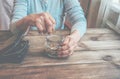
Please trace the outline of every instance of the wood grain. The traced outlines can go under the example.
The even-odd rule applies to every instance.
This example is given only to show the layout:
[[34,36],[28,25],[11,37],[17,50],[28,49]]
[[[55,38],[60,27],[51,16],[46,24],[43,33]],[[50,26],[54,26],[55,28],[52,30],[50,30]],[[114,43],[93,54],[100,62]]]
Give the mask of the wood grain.
[[[18,64],[14,64],[8,63],[4,64],[0,64],[0,79],[120,79],[120,36],[113,32],[113,31],[106,29],[88,29],[86,34],[85,35],[80,41],[77,48],[75,48],[74,54],[68,58],[66,59],[56,59],[48,58],[48,57],[44,55],[45,51],[45,35],[41,36],[38,32],[34,31],[30,31],[28,35],[23,39],[28,40],[29,40],[30,44],[29,52],[28,53],[25,59],[22,63]],[[55,34],[60,34],[65,35],[69,34],[69,31],[56,31]]]
[[[116,67],[106,63],[107,64],[102,63],[104,64],[100,63],[102,64],[86,64],[70,65],[57,66],[43,67],[28,67],[13,69],[1,69],[0,76],[1,79],[118,79],[120,78],[119,74],[120,76],[120,69],[116,69]],[[12,74],[11,72],[12,70]]]
[[[81,39],[79,43],[78,42],[78,47],[76,49],[77,51],[84,50],[101,50],[114,49],[112,50],[116,49],[120,49],[120,44],[119,46],[120,42],[120,38],[117,34],[110,30],[106,29],[88,29],[88,30],[84,37],[82,38]],[[30,32],[29,32],[28,36],[25,37],[25,39],[30,41],[30,52],[44,52],[45,50],[45,45],[46,41],[45,40],[45,36],[38,35],[38,32],[34,31]],[[61,35],[65,34],[65,35],[69,34],[69,31],[61,31],[63,32],[59,31],[56,31],[55,34],[61,34]]]
[[[105,28],[98,28],[100,29],[96,28],[88,28],[86,32],[86,34],[106,34],[107,33],[108,34],[115,33],[115,32],[109,29]],[[58,30],[53,33],[54,34],[59,34],[63,35],[64,34],[65,35],[70,33],[70,31],[68,30],[62,30],[62,33],[61,30]],[[40,36],[39,32],[37,31],[29,31],[27,35],[28,36]]]

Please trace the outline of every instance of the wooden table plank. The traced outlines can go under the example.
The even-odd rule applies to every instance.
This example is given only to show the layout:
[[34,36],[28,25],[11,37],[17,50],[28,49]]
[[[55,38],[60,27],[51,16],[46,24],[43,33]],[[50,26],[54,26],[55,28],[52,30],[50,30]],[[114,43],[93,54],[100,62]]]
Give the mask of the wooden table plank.
[[[99,64],[89,64],[73,65],[66,65],[58,66],[42,67],[27,67],[23,68],[11,69],[1,69],[0,75],[0,79],[120,79],[120,69],[115,66],[108,63],[104,64],[105,63],[101,64],[103,63]],[[11,72],[12,70],[12,74]]]
[[107,40],[105,41],[110,40],[120,40],[120,36],[117,35],[113,33],[107,33],[109,34],[105,33],[107,34],[85,34],[81,39],[81,41],[85,41],[89,40],[94,41],[104,41]]
[[[110,34],[113,33],[111,34],[115,33],[115,32],[109,29],[105,28],[91,28],[87,29],[86,35],[87,34]],[[52,34],[56,33],[54,34],[68,34],[71,33],[67,31],[69,30],[62,30],[62,32],[58,30],[56,31]],[[28,36],[36,36],[40,35],[38,31],[30,31],[28,34]]]
[[[119,42],[120,38],[120,37],[113,32],[113,31],[106,29],[88,29],[87,33],[86,34],[80,41],[78,45],[79,45],[76,50],[99,50],[114,49],[120,49],[120,45],[119,47],[120,41]],[[39,32],[34,31],[30,31],[28,35],[28,36],[25,37],[25,39],[30,41],[30,51],[36,52],[41,51],[42,53],[45,49],[44,50],[45,46],[45,36],[41,36],[37,34]],[[68,31],[64,31],[60,32],[62,31],[58,31],[55,33],[62,34],[68,34]]]
[[[41,67],[48,66],[46,67],[53,66],[68,65],[72,65],[83,64],[87,64],[102,63],[111,62],[115,63],[120,64],[120,56],[119,58],[120,54],[120,50],[102,50],[100,51],[86,51],[74,52],[74,54],[67,59],[52,59],[45,56],[38,52],[39,53],[29,53],[25,59],[24,62],[23,62],[20,64],[2,64],[0,65],[0,69],[12,68],[27,67]],[[107,60],[108,59],[110,60]]]
[[[78,44],[78,48],[77,46],[76,50],[80,50],[78,51],[83,50],[103,50],[112,49],[110,50],[115,49],[120,49],[120,41],[118,40],[114,40],[110,39],[112,40],[108,40],[104,39],[106,40],[102,40],[96,41],[98,40],[94,41],[89,39],[87,40],[83,41],[85,40],[81,40]],[[30,43],[30,51],[35,52],[41,51],[42,53],[45,49],[45,44],[46,40],[45,42],[45,37],[41,36],[43,37],[39,36],[30,36],[25,38],[28,39]]]
[[[32,65],[37,66],[51,66],[66,65],[72,65],[83,64],[88,63],[86,64],[93,63],[104,63],[109,62],[120,63],[120,57],[119,59],[120,54],[120,50],[108,50],[110,51],[106,50],[108,51],[87,51],[75,52],[72,56],[67,59],[61,59],[63,60],[57,59],[51,59],[43,56],[39,54],[37,54],[31,55],[24,60],[26,61],[22,63],[24,64],[20,66],[23,67],[25,67],[34,66]],[[104,59],[108,59],[106,58],[111,57],[111,60],[108,61]]]
[[77,48],[75,49],[79,51],[82,50],[107,50],[112,49],[110,50],[115,49],[120,49],[120,41],[116,40],[118,41],[93,41],[95,42],[91,41],[82,41],[79,43]]
[[[89,41],[91,40],[91,41],[105,41],[105,40],[108,41],[108,40],[120,40],[120,37],[117,35],[116,34],[87,34],[85,35],[81,38],[81,41],[87,41],[88,39]],[[36,40],[37,41],[37,40],[41,40],[41,41],[45,39],[45,36],[41,36],[39,35],[39,36],[26,36],[25,39],[28,39],[31,40],[32,39],[32,40]],[[37,39],[34,39],[34,38],[37,38]],[[41,40],[42,39],[42,40]]]
[[[8,63],[4,64],[0,64],[0,79],[120,79],[120,36],[113,32],[113,31],[106,29],[88,29],[87,33],[85,35],[80,41],[78,44],[78,46],[75,50],[74,54],[67,59],[52,59],[47,57],[43,55],[43,52],[45,52],[45,36],[40,36],[40,34],[38,32],[34,31],[30,31],[28,35],[25,38],[25,40],[29,40],[30,42],[30,46],[28,54],[23,62],[19,64],[10,64]],[[60,34],[58,33],[65,34],[69,34],[69,32],[67,31],[58,31],[55,33]]]

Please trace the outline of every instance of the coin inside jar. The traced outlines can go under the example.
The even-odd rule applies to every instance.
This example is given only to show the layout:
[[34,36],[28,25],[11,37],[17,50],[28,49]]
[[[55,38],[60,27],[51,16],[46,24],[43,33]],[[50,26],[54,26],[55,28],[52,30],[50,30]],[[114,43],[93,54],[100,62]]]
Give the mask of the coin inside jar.
[[46,45],[47,51],[46,52],[47,56],[54,58],[58,58],[58,50],[61,46],[61,42],[62,43],[64,38],[62,37],[64,36],[58,35],[48,35],[46,38]]

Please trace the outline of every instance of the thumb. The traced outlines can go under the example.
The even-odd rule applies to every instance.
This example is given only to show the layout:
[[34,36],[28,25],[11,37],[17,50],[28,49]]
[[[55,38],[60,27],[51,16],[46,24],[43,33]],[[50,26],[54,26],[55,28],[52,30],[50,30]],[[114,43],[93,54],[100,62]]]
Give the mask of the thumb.
[[63,44],[64,45],[65,45],[69,43],[70,39],[70,37],[68,36],[64,39]]

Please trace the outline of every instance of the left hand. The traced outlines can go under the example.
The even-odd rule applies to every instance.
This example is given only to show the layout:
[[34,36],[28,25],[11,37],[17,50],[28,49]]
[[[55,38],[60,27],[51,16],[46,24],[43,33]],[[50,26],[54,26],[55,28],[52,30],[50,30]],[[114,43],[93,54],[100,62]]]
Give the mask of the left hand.
[[77,45],[77,44],[80,39],[80,35],[78,31],[76,29],[73,33],[65,38],[64,41],[61,46],[63,46],[59,49],[58,56],[62,58],[67,57],[73,54],[74,49]]

